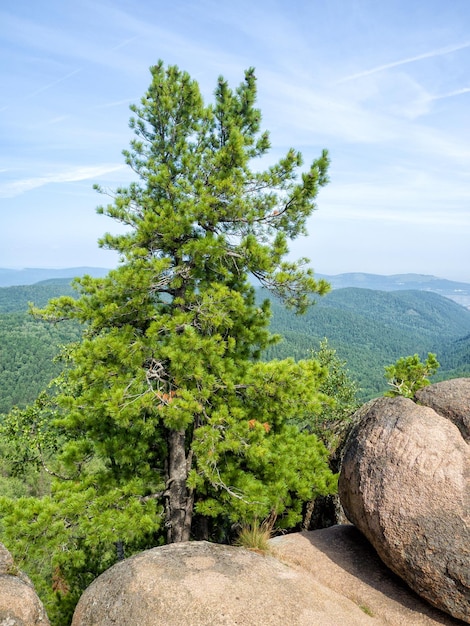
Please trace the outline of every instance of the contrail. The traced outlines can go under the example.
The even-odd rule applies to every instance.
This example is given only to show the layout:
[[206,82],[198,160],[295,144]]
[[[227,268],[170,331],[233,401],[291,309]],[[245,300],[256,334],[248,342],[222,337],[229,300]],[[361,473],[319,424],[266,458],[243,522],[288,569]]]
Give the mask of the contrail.
[[443,94],[435,96],[432,97],[432,101],[433,100],[443,99],[460,95],[470,92],[470,87],[467,87],[456,90]]
[[139,96],[134,98],[129,98],[104,104],[94,106],[89,109],[92,110],[96,110],[115,107],[115,106],[119,106],[123,104],[127,104],[135,102],[139,100]]
[[356,73],[336,81],[335,84],[339,84],[381,72],[388,69],[411,63],[425,59],[448,54],[452,52],[464,49],[470,47],[470,41],[462,44],[446,47],[404,59],[386,64],[381,65],[371,69]]
[[119,49],[134,41],[139,38],[139,34],[135,36],[125,40],[117,45],[110,49],[110,51],[114,51]]
[[75,70],[60,78],[55,81],[44,86],[25,97],[25,100],[29,99],[47,90],[60,83],[77,74],[82,71],[81,67],[80,69]]

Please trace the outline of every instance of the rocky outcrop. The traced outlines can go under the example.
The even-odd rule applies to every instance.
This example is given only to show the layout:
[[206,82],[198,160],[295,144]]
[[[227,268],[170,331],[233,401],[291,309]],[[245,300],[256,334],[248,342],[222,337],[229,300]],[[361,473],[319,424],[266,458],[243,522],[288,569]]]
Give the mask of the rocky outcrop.
[[308,575],[290,568],[276,559],[236,547],[204,542],[190,542],[154,548],[116,564],[95,580],[79,600],[71,626],[109,626],[117,624],[121,626],[180,626],[184,624],[192,626],[228,625],[253,626],[333,626],[344,623],[350,626],[363,626],[364,613],[354,603],[337,595],[311,579]]
[[370,545],[352,525],[346,525],[322,530],[288,535],[271,540],[272,556],[263,556],[242,548],[199,542],[175,544],[152,549],[118,563],[94,581],[79,600],[71,626],[164,626],[236,626],[343,626],[366,626],[373,623],[378,626],[451,626],[460,622],[428,605],[411,591],[383,565]]
[[339,493],[346,516],[369,540],[385,564],[421,596],[437,607],[470,624],[470,448],[457,424],[468,419],[468,413],[458,417],[458,407],[468,407],[468,381],[452,382],[455,395],[446,399],[448,386],[441,395],[439,385],[428,387],[419,394],[420,403],[429,402],[434,408],[420,405],[409,399],[400,397],[375,399],[362,408],[362,419],[353,429],[345,446],[339,482]]
[[16,568],[13,558],[3,544],[0,544],[0,626],[49,626],[49,622],[43,606],[37,595],[31,582],[27,576]]

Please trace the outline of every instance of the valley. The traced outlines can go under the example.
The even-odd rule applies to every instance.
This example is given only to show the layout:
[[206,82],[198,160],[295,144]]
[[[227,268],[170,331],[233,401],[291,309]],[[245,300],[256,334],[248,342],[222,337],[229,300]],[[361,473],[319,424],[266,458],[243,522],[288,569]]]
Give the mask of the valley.
[[[270,297],[272,310],[271,331],[282,336],[281,341],[267,350],[263,359],[292,357],[298,359],[309,357],[324,338],[346,365],[350,375],[358,384],[361,401],[384,393],[387,388],[383,368],[403,356],[418,353],[422,359],[430,352],[436,353],[441,366],[434,380],[470,376],[470,311],[449,296],[457,289],[452,281],[409,275],[397,282],[397,278],[369,275],[348,274],[328,278],[334,288],[330,293],[317,301],[304,316],[297,316]],[[36,320],[28,314],[28,302],[43,307],[50,298],[75,294],[69,282],[71,270],[66,277],[49,276],[46,280],[32,284],[0,288],[0,413],[8,412],[13,405],[25,406],[33,401],[37,395],[62,368],[55,359],[63,345],[80,338],[80,329],[75,325],[61,323],[55,325]],[[260,301],[270,295],[258,289],[257,296]],[[405,289],[402,285],[421,285],[423,289]],[[470,285],[457,283],[460,289],[470,291]],[[381,287],[373,289],[364,285]]]

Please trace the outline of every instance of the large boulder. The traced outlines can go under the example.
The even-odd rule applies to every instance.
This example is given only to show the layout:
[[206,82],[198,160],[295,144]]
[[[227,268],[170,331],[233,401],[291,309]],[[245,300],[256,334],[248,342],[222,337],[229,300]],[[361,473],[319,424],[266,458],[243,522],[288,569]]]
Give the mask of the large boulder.
[[270,540],[272,555],[264,557],[243,549],[198,542],[156,548],[117,564],[96,580],[83,595],[76,609],[72,626],[137,626],[177,625],[250,626],[268,625],[299,626],[368,626],[451,626],[461,623],[427,604],[414,593],[380,561],[374,550],[353,525],[343,525],[321,530],[280,536]]
[[462,378],[458,379],[453,379],[434,384],[423,388],[416,393],[416,399],[419,403],[432,408],[440,415],[452,421],[460,431],[465,441],[470,444],[470,378]]
[[182,626],[236,626],[337,626],[344,623],[350,626],[364,626],[365,620],[371,619],[352,601],[339,595],[317,582],[305,572],[298,571],[269,556],[263,556],[241,548],[204,542],[190,542],[169,545],[152,549],[118,563],[98,577],[83,594],[75,610],[72,626]]
[[4,545],[0,543],[0,626],[49,626],[49,622],[43,606],[35,591],[31,582],[25,574],[18,570],[11,555]]
[[[363,622],[364,626],[451,626],[463,623],[430,605],[415,593],[397,576],[391,572],[379,558],[372,546],[354,526],[350,524],[333,526],[320,530],[288,534],[275,537],[270,541],[277,558],[294,567],[302,569],[318,582],[341,596],[347,597],[364,611]],[[347,616],[339,625],[350,626]]]
[[[433,409],[403,397],[375,399],[361,409],[361,419],[351,432],[344,450],[339,483],[339,493],[346,516],[369,540],[385,564],[421,596],[437,607],[470,624],[470,448],[457,424],[468,419],[468,415],[457,416],[457,402],[445,399],[437,384],[419,395],[421,404],[432,400]],[[468,380],[464,379],[453,388],[464,398],[459,405],[468,408]],[[454,407],[446,413],[445,406]]]

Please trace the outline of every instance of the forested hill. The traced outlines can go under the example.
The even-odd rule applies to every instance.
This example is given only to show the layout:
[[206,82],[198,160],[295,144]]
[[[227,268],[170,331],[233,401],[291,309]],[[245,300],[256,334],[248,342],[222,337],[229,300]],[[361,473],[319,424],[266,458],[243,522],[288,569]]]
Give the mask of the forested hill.
[[[366,289],[346,288],[336,289],[319,301],[303,316],[297,316],[272,299],[273,316],[271,330],[284,336],[282,343],[269,349],[264,358],[292,356],[297,359],[309,356],[312,348],[317,348],[321,340],[326,337],[341,359],[345,360],[351,375],[362,389],[361,398],[365,400],[386,390],[383,368],[401,357],[417,353],[424,358],[428,352],[435,352],[441,365],[438,375],[443,379],[464,375],[470,377],[470,311],[450,300],[430,291],[381,291]],[[27,312],[29,301],[42,308],[50,298],[74,294],[68,279],[64,278],[23,286],[0,288],[0,413],[6,412],[15,404],[23,406],[33,401],[37,394],[60,370],[60,364],[52,361],[62,345],[79,338],[79,328],[75,325],[63,324],[53,325],[33,319]],[[258,298],[267,296],[259,289]]]
[[69,281],[78,276],[82,276],[86,274],[96,277],[101,277],[106,275],[109,271],[109,269],[93,267],[76,267],[72,268],[55,269],[41,268],[34,268],[16,269],[0,268],[0,287],[4,287],[24,285],[31,285],[42,281],[46,281],[52,279],[66,279]]
[[428,291],[434,292],[451,299],[470,309],[470,283],[453,281],[441,278],[432,275],[412,274],[414,273],[390,275],[383,275],[364,273],[345,273],[336,275],[326,275],[318,274],[316,278],[323,278],[327,280],[334,289],[338,289],[350,287],[387,291],[413,290]]
[[[288,310],[272,299],[272,330],[284,337],[283,341],[269,350],[267,358],[293,356],[298,359],[307,356],[313,347],[317,347],[322,338],[327,337],[330,344],[347,363],[349,371],[361,386],[363,400],[386,391],[383,366],[393,363],[400,357],[417,353],[425,357],[429,351],[436,353],[441,364],[439,375],[444,378],[470,374],[470,311],[450,300],[435,293],[426,291],[401,291],[391,292],[354,288],[336,289],[319,301],[301,318]],[[259,290],[259,298],[265,297],[266,293]]]
[[72,289],[70,278],[61,278],[57,279],[50,279],[30,285],[13,286],[0,288],[0,313],[27,312],[29,303],[33,303],[38,307],[44,307],[50,299],[65,295],[69,295],[73,296],[77,293]]
[[0,413],[8,412],[14,405],[23,407],[32,402],[41,390],[56,376],[60,373],[62,365],[54,360],[63,345],[79,339],[80,330],[77,324],[68,323],[52,324],[35,319],[28,312],[28,303],[33,302],[36,306],[43,307],[49,299],[63,295],[75,295],[68,279],[64,278],[30,285],[0,288]]

